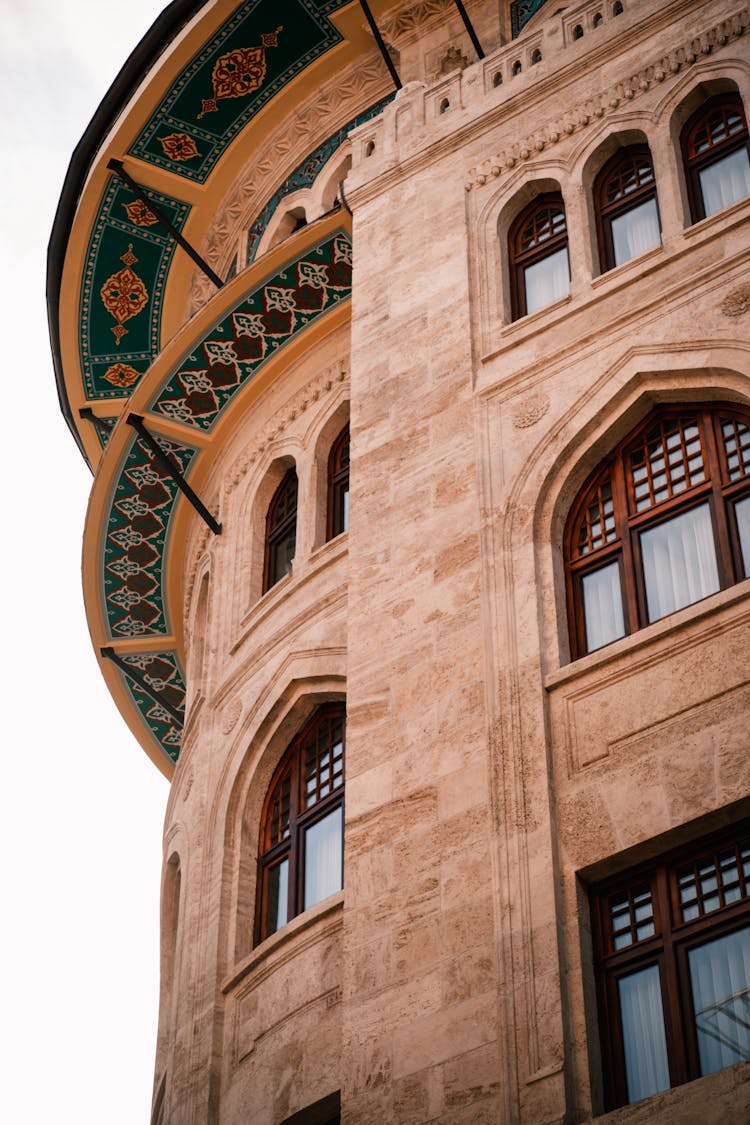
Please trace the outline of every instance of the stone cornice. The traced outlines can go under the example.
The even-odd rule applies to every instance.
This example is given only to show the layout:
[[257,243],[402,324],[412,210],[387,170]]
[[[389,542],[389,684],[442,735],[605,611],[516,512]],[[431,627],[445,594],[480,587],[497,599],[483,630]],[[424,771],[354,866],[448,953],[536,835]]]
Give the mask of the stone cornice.
[[679,46],[663,54],[656,60],[625,79],[614,84],[578,107],[508,147],[469,171],[465,184],[466,190],[470,191],[514,169],[520,164],[553,146],[562,138],[581,131],[607,115],[632,102],[653,87],[662,84],[668,76],[676,74],[731,42],[743,36],[750,25],[750,12],[746,6],[735,13]]

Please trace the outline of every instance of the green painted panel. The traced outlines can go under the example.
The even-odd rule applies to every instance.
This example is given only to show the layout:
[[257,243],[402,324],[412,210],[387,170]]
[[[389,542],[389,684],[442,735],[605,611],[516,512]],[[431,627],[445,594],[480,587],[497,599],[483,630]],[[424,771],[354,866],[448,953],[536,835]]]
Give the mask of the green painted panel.
[[202,184],[235,136],[282,88],[314,60],[342,39],[327,15],[347,5],[352,0],[246,0],[186,67],[129,151],[134,156]]
[[[102,562],[101,585],[104,614],[112,638],[164,635],[169,632],[165,595],[163,566],[173,511],[179,492],[176,484],[147,447],[134,435],[116,475],[105,522],[104,556]],[[187,473],[196,451],[185,445],[159,438],[159,445],[176,460],[183,474]]]
[[290,262],[244,297],[210,329],[191,353],[185,356],[150,404],[150,409],[180,423],[209,432],[234,396],[266,363],[300,331],[351,294],[352,248],[347,232],[339,231],[308,250],[297,260]]
[[184,718],[185,699],[186,691],[184,675],[175,651],[169,650],[165,652],[137,654],[119,654],[123,662],[136,669],[145,680],[170,706],[183,715],[183,723],[177,724],[169,712],[142,689],[135,681],[121,671],[121,678],[137,708],[159,747],[170,761],[176,763],[179,755]]
[[[114,176],[108,182],[90,238],[81,293],[80,358],[86,397],[91,400],[128,396],[160,350],[161,301],[168,271],[176,246],[173,239],[138,200],[131,190]],[[190,209],[187,205],[155,192],[151,196],[178,229],[182,228]]]

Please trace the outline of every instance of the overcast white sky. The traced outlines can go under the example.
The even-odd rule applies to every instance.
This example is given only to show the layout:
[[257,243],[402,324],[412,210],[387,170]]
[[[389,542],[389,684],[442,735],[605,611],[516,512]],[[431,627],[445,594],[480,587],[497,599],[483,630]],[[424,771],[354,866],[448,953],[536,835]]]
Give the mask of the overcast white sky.
[[158,913],[162,823],[169,786],[133,739],[104,687],[86,630],[80,579],[81,538],[91,478],[59,411],[48,341],[44,292],[47,242],[67,165],[74,147],[117,71],[161,10],[161,0],[0,0],[0,200],[0,313],[3,325],[0,505],[6,546],[1,557],[5,628],[2,647],[3,777],[0,799],[2,1022],[0,1119],[10,1125],[132,1125],[149,1120],[158,993]]

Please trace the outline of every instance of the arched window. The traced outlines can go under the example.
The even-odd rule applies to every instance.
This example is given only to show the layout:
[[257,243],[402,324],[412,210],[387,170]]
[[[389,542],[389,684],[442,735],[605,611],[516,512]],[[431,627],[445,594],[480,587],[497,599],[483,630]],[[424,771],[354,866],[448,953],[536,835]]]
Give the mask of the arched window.
[[605,271],[628,261],[661,244],[661,234],[652,161],[647,145],[635,145],[620,150],[603,166],[595,182],[594,193],[596,205],[601,267]]
[[683,152],[689,192],[692,221],[696,222],[711,215],[750,194],[750,160],[748,146],[748,132],[742,103],[739,95],[722,95],[707,102],[689,119],[682,133]]
[[327,526],[327,541],[349,529],[349,424],[347,423],[332,445],[328,461]]
[[598,648],[750,576],[750,412],[727,404],[709,407],[669,407],[655,411],[628,436],[586,484],[572,508],[565,533],[570,631],[574,657]]
[[278,930],[294,917],[341,889],[343,885],[343,811],[344,789],[345,709],[343,704],[327,704],[320,708],[288,747],[272,779],[262,814],[259,851],[259,889],[257,909],[256,940],[261,941]]
[[266,519],[266,539],[264,569],[263,592],[267,591],[286,575],[290,573],[295,553],[296,538],[297,500],[298,483],[295,469],[291,467],[286,474],[277,489],[270,503]]
[[509,231],[509,250],[512,284],[512,298],[513,320],[530,314],[567,295],[570,288],[570,275],[568,258],[566,217],[562,197],[559,193],[547,193],[539,196],[516,217]]

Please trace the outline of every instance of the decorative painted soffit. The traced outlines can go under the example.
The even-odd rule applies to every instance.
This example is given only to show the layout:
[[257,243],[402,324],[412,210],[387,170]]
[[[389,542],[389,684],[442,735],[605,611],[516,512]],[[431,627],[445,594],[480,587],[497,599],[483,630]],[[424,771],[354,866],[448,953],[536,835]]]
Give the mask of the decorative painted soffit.
[[512,0],[510,5],[511,25],[511,34],[514,39],[519,35],[525,26],[536,13],[541,9],[546,0]]
[[129,150],[129,155],[199,183],[204,183],[231,141],[289,81],[342,39],[327,16],[345,6],[351,0],[287,0],[280,6],[277,0],[245,0],[179,76]]
[[[172,476],[136,430],[122,418],[96,477],[95,494],[102,493],[100,530],[84,544],[84,576],[92,635],[135,670],[132,678],[118,665],[115,670],[129,703],[130,725],[143,727],[159,759],[178,760],[186,686],[168,601],[169,558],[181,494]],[[144,418],[144,426],[188,481],[210,445],[210,435],[240,392],[298,335],[351,296],[352,257],[350,236],[332,215],[325,234],[249,288],[192,342],[191,350],[165,371],[156,365],[135,401]],[[111,288],[139,303],[140,289],[127,275]],[[98,610],[92,619],[91,576],[97,590]],[[127,327],[128,317],[115,321]],[[144,680],[156,697],[144,690]]]
[[[176,247],[175,241],[131,190],[114,176],[109,178],[89,239],[81,290],[79,350],[85,397],[89,401],[117,398],[130,394],[159,351],[161,334],[161,311],[164,286]],[[152,191],[154,202],[162,208],[177,229],[182,230],[190,210],[188,205]]]
[[520,164],[553,146],[562,138],[585,129],[594,122],[632,102],[653,87],[662,84],[669,75],[674,75],[724,46],[732,40],[742,37],[750,26],[750,13],[747,7],[743,9],[681,46],[664,54],[655,62],[589,99],[577,109],[549,123],[542,129],[515,143],[470,171],[465,182],[465,188],[469,191],[509,172]]

